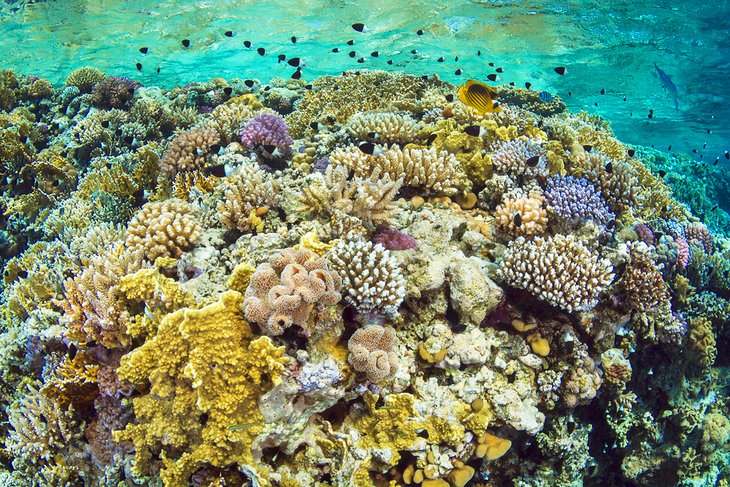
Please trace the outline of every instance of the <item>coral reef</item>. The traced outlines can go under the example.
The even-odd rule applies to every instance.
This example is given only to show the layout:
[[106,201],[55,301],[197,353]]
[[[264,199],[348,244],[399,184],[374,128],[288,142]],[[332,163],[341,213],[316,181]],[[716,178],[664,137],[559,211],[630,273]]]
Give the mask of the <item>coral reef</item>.
[[177,258],[185,251],[191,250],[202,234],[202,230],[194,214],[191,206],[182,201],[173,199],[162,202],[153,202],[145,204],[130,222],[126,234],[126,247],[135,250],[140,250],[147,260],[154,262],[156,258],[169,256]]
[[356,371],[364,372],[369,380],[373,382],[380,382],[392,377],[398,369],[397,357],[393,350],[396,344],[396,333],[392,327],[383,327],[379,325],[371,325],[357,330],[348,341],[348,361]]

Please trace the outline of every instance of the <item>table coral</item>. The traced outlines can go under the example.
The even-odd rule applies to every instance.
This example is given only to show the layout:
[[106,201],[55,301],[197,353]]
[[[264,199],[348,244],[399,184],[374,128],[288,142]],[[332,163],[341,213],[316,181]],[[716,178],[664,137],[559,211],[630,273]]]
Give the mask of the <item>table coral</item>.
[[272,336],[282,335],[287,327],[294,325],[306,326],[313,308],[337,304],[341,297],[340,293],[341,279],[337,272],[329,270],[324,260],[309,250],[303,249],[297,250],[287,249],[271,257],[268,263],[261,264],[252,276],[245,294],[244,310],[246,318],[260,326],[264,334]]
[[530,242],[521,237],[509,243],[497,275],[509,285],[527,290],[537,297],[569,312],[589,310],[597,304],[599,294],[613,281],[614,275],[610,262],[595,255],[573,236],[556,235],[548,238],[537,237]]
[[[199,310],[183,309],[164,317],[155,336],[123,358],[118,372],[121,378],[143,387],[149,382],[150,392],[134,399],[134,410],[137,422],[114,434],[117,441],[131,441],[136,447],[134,471],[140,474],[162,468],[160,474],[167,486],[186,486],[192,473],[205,464],[223,468],[232,465],[252,465],[250,445],[261,430],[261,416],[257,403],[259,397],[277,382],[287,360],[281,348],[275,346],[267,336],[254,339],[249,325],[240,315],[244,297],[235,291],[227,291],[221,295],[220,300]],[[162,464],[154,462],[151,450],[162,449]]]

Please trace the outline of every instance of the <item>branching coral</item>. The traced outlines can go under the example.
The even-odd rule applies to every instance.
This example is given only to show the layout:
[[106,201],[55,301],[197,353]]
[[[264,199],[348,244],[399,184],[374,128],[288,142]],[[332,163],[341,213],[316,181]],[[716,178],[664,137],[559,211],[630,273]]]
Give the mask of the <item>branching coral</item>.
[[339,291],[341,283],[339,275],[335,272],[329,271],[324,260],[312,252],[304,249],[296,251],[287,249],[271,257],[268,263],[261,264],[252,276],[245,294],[244,312],[247,319],[259,325],[264,333],[271,336],[281,335],[289,326],[296,325],[305,326],[315,305],[319,307],[337,304],[341,298]]
[[579,223],[586,219],[590,219],[599,225],[603,226],[614,217],[607,205],[603,200],[600,192],[584,178],[576,178],[572,176],[558,176],[548,179],[545,194],[545,202],[548,207],[560,220],[571,225]]
[[354,239],[346,241],[342,241],[329,252],[329,260],[334,271],[338,273],[342,281],[343,290],[345,294],[345,300],[361,312],[368,313],[380,313],[391,314],[396,312],[405,295],[405,282],[395,260],[390,256],[390,252],[381,245],[366,241]]
[[92,91],[92,87],[97,83],[105,79],[106,75],[98,69],[89,66],[79,68],[71,72],[68,76],[65,83],[68,86],[73,86],[78,87],[81,92],[89,93]]
[[260,169],[252,164],[244,162],[226,182],[227,189],[224,194],[224,200],[218,204],[217,209],[223,224],[229,230],[236,229],[242,232],[252,231],[255,227],[252,223],[252,212],[254,216],[276,205],[279,198],[280,184]]
[[628,304],[634,309],[642,311],[651,311],[668,304],[668,294],[666,285],[652,255],[648,246],[642,242],[631,242],[624,245],[622,250],[628,255],[629,261],[620,282]]
[[[491,157],[494,168],[498,173],[531,176],[547,176],[548,172],[546,159],[544,150],[536,142],[529,140],[516,139],[506,142],[499,143]],[[538,157],[537,161],[533,163],[535,157]]]
[[616,159],[612,159],[598,151],[594,150],[589,153],[583,153],[577,165],[573,170],[573,175],[585,178],[596,187],[607,201],[614,212],[625,212],[642,203],[639,181],[633,166],[627,162]]
[[396,146],[392,147],[379,155],[367,155],[357,147],[351,145],[346,149],[336,149],[329,158],[331,165],[345,165],[359,177],[367,177],[379,168],[381,174],[390,176],[392,180],[403,178],[403,185],[410,187],[422,189],[433,194],[453,195],[466,190],[470,187],[470,183],[460,168],[459,163],[455,156],[445,151],[440,152],[432,148],[427,149],[413,148],[402,149]]
[[569,312],[590,310],[597,304],[599,294],[612,282],[614,275],[611,263],[607,259],[602,259],[593,253],[572,235],[556,235],[548,238],[537,237],[530,242],[521,237],[509,243],[498,271],[499,277],[513,287],[525,289],[538,298]]
[[[283,354],[283,348],[276,347],[267,336],[252,340],[253,334],[247,322],[241,318],[240,310],[243,305],[243,295],[234,291],[222,293],[219,301],[200,309],[182,309],[163,318],[155,336],[123,358],[118,371],[120,377],[144,388],[149,387],[149,392],[134,399],[134,413],[137,421],[114,435],[116,441],[131,441],[135,447],[134,472],[138,475],[153,473],[160,467],[162,480],[169,486],[189,485],[191,475],[205,465],[220,468],[236,465],[253,465],[251,444],[262,429],[262,417],[258,407],[258,398],[279,381],[283,366],[288,360]],[[161,452],[162,464],[152,459],[155,451]]]
[[543,205],[544,197],[541,191],[537,190],[532,191],[526,196],[522,190],[509,192],[503,196],[502,203],[496,208],[494,216],[499,226],[505,231],[514,235],[534,235],[544,233],[547,227],[548,219],[547,213]]
[[367,112],[353,115],[347,123],[347,129],[356,137],[362,140],[367,140],[375,142],[391,144],[396,143],[404,144],[413,141],[416,137],[418,129],[417,122],[408,115],[404,114],[389,112]]
[[392,327],[385,327],[377,325],[371,325],[357,330],[350,338],[348,344],[349,353],[348,361],[356,371],[364,372],[369,380],[373,382],[382,382],[393,376],[398,368],[397,358],[393,350],[397,341],[395,331]]
[[126,247],[141,251],[146,259],[152,262],[158,257],[171,256],[177,258],[185,251],[191,250],[202,234],[202,230],[193,213],[192,207],[183,201],[173,199],[161,202],[146,203],[129,224],[126,235]]
[[202,127],[185,132],[179,135],[173,140],[160,161],[160,169],[169,179],[180,172],[190,171],[203,168],[208,160],[209,156],[216,151],[216,148],[220,142],[220,137],[214,129],[210,128]]
[[381,176],[379,168],[375,168],[372,174],[367,177],[356,176],[350,179],[350,170],[344,166],[329,166],[324,175],[318,174],[311,175],[311,183],[303,188],[302,192],[299,196],[300,207],[296,211],[301,214],[334,214],[341,213],[355,217],[367,222],[378,224],[386,223],[390,221],[396,210],[393,200],[401,186],[402,180],[393,181],[389,175]]

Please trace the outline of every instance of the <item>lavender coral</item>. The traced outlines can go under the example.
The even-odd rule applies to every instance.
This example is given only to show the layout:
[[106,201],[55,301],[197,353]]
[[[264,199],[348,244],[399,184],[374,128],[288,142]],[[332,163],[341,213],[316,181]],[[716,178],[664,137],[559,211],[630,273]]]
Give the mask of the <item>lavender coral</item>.
[[578,178],[571,176],[565,176],[561,175],[548,179],[545,191],[545,201],[549,209],[561,220],[572,225],[579,223],[584,220],[589,219],[602,226],[615,217],[602,197],[600,192],[584,178]]
[[244,127],[241,131],[241,141],[247,147],[251,148],[262,149],[261,153],[264,157],[273,155],[274,150],[278,150],[280,157],[288,157],[291,153],[291,147],[293,140],[289,134],[287,123],[282,118],[272,114],[265,113],[254,116]]

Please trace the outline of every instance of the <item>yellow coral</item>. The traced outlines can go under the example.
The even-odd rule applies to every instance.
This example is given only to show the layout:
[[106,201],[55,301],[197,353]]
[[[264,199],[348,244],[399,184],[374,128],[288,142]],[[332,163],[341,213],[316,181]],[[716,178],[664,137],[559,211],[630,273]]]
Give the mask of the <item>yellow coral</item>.
[[[115,433],[115,441],[131,441],[135,446],[134,472],[141,474],[153,468],[151,451],[160,450],[164,467],[160,474],[166,485],[172,487],[188,485],[190,475],[204,465],[222,468],[232,465],[253,465],[251,446],[254,439],[261,431],[263,419],[258,408],[258,398],[280,379],[280,374],[288,360],[282,347],[276,347],[267,336],[253,341],[251,328],[241,315],[243,296],[235,291],[227,291],[214,303],[198,310],[185,308],[168,315],[161,321],[157,335],[124,357],[118,370],[120,378],[136,384],[149,383],[150,392],[133,400],[137,423],[128,425],[126,429]],[[258,464],[258,470],[267,468]]]

